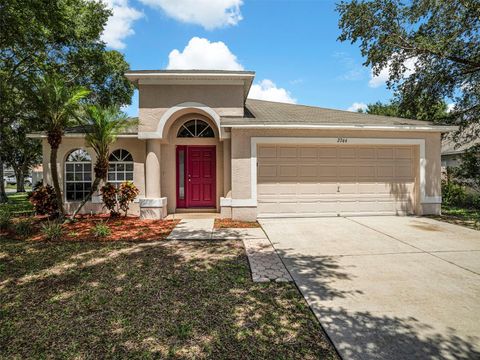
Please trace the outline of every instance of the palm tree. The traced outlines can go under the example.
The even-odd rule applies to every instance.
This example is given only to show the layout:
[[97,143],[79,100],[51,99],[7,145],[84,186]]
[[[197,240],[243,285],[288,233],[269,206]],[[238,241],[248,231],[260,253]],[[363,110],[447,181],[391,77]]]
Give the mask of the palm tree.
[[89,94],[89,90],[83,87],[69,85],[62,79],[60,75],[55,74],[45,76],[35,83],[33,91],[34,92],[35,108],[39,119],[44,122],[47,134],[47,140],[51,148],[50,157],[50,166],[52,177],[53,186],[55,191],[61,219],[65,217],[65,213],[58,175],[57,162],[58,148],[62,141],[62,137],[66,128],[75,124],[81,105],[81,101]]
[[84,114],[78,121],[84,129],[86,134],[85,139],[87,146],[91,147],[95,152],[97,157],[94,167],[95,178],[89,193],[83,200],[79,206],[71,216],[72,221],[82,208],[86,202],[90,200],[93,193],[97,191],[101,181],[106,181],[109,163],[110,147],[116,140],[118,136],[130,127],[136,125],[138,122],[127,118],[127,116],[116,107],[110,107],[104,108],[92,105],[85,108]]

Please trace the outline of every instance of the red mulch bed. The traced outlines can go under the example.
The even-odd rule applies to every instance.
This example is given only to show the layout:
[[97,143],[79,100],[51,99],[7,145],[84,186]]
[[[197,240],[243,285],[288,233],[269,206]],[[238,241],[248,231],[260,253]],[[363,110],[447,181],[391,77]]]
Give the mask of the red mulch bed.
[[[77,217],[76,222],[63,224],[63,232],[62,241],[149,241],[162,240],[166,238],[180,220],[144,220],[134,216],[120,217],[112,218],[108,215],[85,215]],[[35,217],[33,228],[32,235],[25,240],[34,241],[42,241],[46,240],[41,230],[42,224],[47,223],[45,217]],[[92,229],[100,222],[104,223],[111,229],[111,234],[106,237],[98,238],[92,235]],[[1,235],[7,235],[9,238],[22,239],[11,230],[6,234],[0,234]]]
[[222,219],[216,218],[214,224],[214,228],[218,228],[216,229],[223,228],[259,228],[260,224],[256,221],[248,222],[250,221],[235,221],[231,219]]

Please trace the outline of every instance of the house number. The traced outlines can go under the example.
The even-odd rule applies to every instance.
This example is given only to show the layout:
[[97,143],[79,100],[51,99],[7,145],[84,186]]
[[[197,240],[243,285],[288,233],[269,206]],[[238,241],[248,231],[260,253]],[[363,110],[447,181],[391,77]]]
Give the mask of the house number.
[[348,139],[343,137],[338,137],[337,139],[337,143],[347,143]]

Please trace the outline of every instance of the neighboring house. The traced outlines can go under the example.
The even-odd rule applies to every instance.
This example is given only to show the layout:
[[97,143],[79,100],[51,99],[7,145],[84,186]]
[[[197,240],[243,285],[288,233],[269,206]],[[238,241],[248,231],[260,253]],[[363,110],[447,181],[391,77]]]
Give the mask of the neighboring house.
[[451,136],[446,136],[442,142],[441,163],[443,168],[452,167],[458,167],[461,163],[462,159],[462,155],[469,149],[475,145],[480,144],[480,138],[476,138],[467,142],[461,141],[458,145]]
[[[441,205],[440,164],[441,134],[450,131],[452,127],[436,126],[427,122],[333,110],[315,107],[247,99],[255,72],[241,71],[207,71],[143,70],[127,72],[126,76],[139,90],[139,127],[120,136],[113,147],[108,179],[114,183],[132,179],[140,191],[140,201],[134,205],[134,211],[146,218],[163,218],[169,213],[188,210],[202,211],[215,208],[223,217],[252,221],[258,217],[382,214],[439,214]],[[80,129],[70,129],[65,135],[59,150],[60,177],[68,210],[90,190],[95,153],[85,146]],[[48,162],[50,150],[44,135],[35,135],[43,138],[44,180],[51,182]],[[96,196],[84,212],[99,211],[103,208]]]

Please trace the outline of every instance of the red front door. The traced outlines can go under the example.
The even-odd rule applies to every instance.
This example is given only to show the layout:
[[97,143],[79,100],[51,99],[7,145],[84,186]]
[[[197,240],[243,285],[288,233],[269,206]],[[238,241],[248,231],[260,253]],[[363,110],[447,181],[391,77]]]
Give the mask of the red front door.
[[215,189],[216,185],[216,150],[215,146],[177,146],[177,207],[189,208],[190,207],[215,207],[216,203]]

